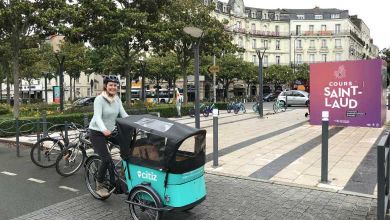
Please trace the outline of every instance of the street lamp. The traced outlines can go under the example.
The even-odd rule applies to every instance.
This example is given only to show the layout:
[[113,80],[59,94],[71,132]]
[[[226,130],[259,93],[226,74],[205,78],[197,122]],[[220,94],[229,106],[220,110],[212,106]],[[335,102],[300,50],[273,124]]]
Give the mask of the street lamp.
[[194,50],[195,62],[194,67],[195,71],[194,75],[195,81],[195,127],[199,129],[200,127],[200,111],[199,82],[199,48],[201,40],[204,34],[203,30],[195,27],[185,27],[183,30],[185,33],[197,39],[197,41],[195,41]]
[[141,67],[141,78],[142,76],[141,83],[141,97],[140,97],[143,102],[145,102],[145,74],[144,76],[145,72],[146,63],[143,56],[142,56],[138,58],[140,59],[139,60]]
[[265,46],[264,48],[260,48],[256,50],[257,55],[259,59],[259,68],[258,72],[259,86],[259,94],[258,109],[259,115],[261,119],[263,116],[263,60],[264,54],[267,49]]
[[59,64],[59,72],[60,84],[59,82],[60,90],[60,111],[63,111],[64,109],[64,77],[63,73],[64,69],[64,65],[65,55],[60,53],[58,49],[55,53],[55,56]]

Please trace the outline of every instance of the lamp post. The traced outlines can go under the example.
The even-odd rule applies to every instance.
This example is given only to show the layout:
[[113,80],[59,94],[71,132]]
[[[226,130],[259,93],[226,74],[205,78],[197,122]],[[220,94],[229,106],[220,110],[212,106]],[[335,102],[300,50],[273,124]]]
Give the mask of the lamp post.
[[199,129],[200,127],[200,107],[199,86],[199,49],[200,43],[204,33],[203,30],[195,27],[185,27],[183,30],[185,33],[197,39],[195,42],[194,47],[195,65],[194,63],[195,74],[194,72],[195,84],[195,127]]
[[259,94],[258,109],[259,115],[261,119],[263,116],[263,62],[263,57],[265,52],[267,48],[265,46],[264,48],[260,48],[256,50],[257,55],[259,59],[259,68],[258,72],[259,86]]
[[60,53],[61,52],[57,51],[55,52],[55,56],[59,64],[59,78],[60,84],[59,82],[60,92],[60,111],[63,111],[64,109],[64,74],[63,76],[64,65],[65,55]]
[[141,97],[140,97],[143,102],[145,102],[145,74],[144,76],[145,72],[146,63],[143,56],[142,56],[138,58],[140,59],[139,60],[141,67],[141,78],[142,76],[141,83]]

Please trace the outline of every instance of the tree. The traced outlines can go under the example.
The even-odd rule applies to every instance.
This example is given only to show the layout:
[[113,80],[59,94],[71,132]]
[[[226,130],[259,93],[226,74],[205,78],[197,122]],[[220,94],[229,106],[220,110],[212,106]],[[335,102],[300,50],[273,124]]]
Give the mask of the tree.
[[380,53],[380,57],[387,62],[387,85],[389,85],[390,83],[390,48],[384,48]]
[[10,79],[12,75],[11,74],[11,68],[10,64],[11,58],[9,44],[3,41],[0,41],[0,55],[1,53],[0,60],[0,96],[2,100],[2,89],[3,91],[2,84],[5,78],[7,86],[7,103],[10,104],[10,86],[11,82]]
[[159,100],[159,92],[160,84],[163,80],[168,82],[168,94],[170,94],[170,90],[175,83],[176,80],[180,73],[180,69],[178,66],[177,62],[176,55],[172,53],[169,53],[164,56],[154,56],[147,59],[146,64],[146,71],[147,75],[146,76],[150,79],[154,80],[156,83],[157,97]]
[[219,62],[220,64],[220,71],[217,75],[217,80],[223,84],[224,88],[224,99],[228,98],[228,90],[231,83],[238,79],[242,79],[244,75],[244,73],[248,73],[250,71],[249,66],[249,65],[240,58],[239,58],[234,55],[226,55],[221,58]]
[[292,81],[298,80],[302,82],[307,82],[309,79],[309,65],[307,63],[303,63],[303,64],[298,65],[295,71],[295,75],[293,77]]
[[247,71],[243,72],[241,79],[244,80],[247,85],[246,91],[247,97],[248,99],[250,92],[250,86],[253,85],[257,84],[259,83],[258,78],[258,66],[255,66],[253,63],[249,62],[245,62],[242,64],[246,67],[244,69]]
[[69,75],[70,79],[70,100],[72,101],[74,98],[73,94],[74,90],[72,83],[73,85],[76,83],[71,81],[79,78],[81,74],[81,72],[86,70],[87,69],[89,65],[89,61],[86,56],[87,50],[83,43],[72,43],[68,41],[63,41],[60,46],[61,52],[66,58],[65,60],[64,67],[67,74]]
[[110,51],[114,53],[115,57],[119,59],[120,65],[123,69],[122,75],[126,76],[126,103],[129,107],[131,103],[131,88],[132,74],[131,67],[140,52],[148,50],[148,45],[153,36],[157,36],[155,32],[157,24],[160,19],[158,15],[159,9],[166,1],[138,0],[129,1],[121,0],[79,0],[74,6],[78,10],[74,15],[73,24],[75,28],[69,34],[73,40],[79,41],[90,42],[95,49],[104,46],[110,46]]
[[265,74],[264,79],[265,77],[265,82],[267,82],[275,85],[275,89],[278,85],[285,84],[291,82],[293,79],[294,78],[292,73],[293,71],[291,67],[282,65],[272,65],[266,69],[265,70]]
[[159,26],[159,38],[152,42],[153,47],[160,53],[172,51],[176,54],[178,64],[180,65],[181,71],[183,77],[184,103],[187,103],[187,78],[190,61],[193,57],[193,47],[196,42],[197,41],[183,31],[183,27],[192,26],[200,28],[205,32],[201,40],[200,50],[204,55],[221,54],[221,51],[225,51],[225,53],[237,51],[237,48],[231,43],[232,39],[224,30],[223,24],[214,17],[211,14],[215,8],[214,4],[204,5],[204,1],[198,0],[177,0],[168,5],[163,8],[163,14],[164,18],[162,22]]
[[10,44],[12,71],[14,79],[14,117],[19,117],[19,90],[20,68],[20,61],[22,50],[28,48],[35,47],[37,39],[40,37],[49,35],[55,32],[60,23],[66,24],[64,22],[60,22],[63,17],[67,13],[65,0],[48,0],[8,1],[0,1],[0,37]]

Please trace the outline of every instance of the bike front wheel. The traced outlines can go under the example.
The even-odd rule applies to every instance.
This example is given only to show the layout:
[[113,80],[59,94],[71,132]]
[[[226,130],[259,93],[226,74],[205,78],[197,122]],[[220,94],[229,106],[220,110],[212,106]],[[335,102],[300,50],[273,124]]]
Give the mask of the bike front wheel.
[[[85,169],[85,182],[88,190],[94,198],[100,200],[104,200],[110,197],[111,194],[105,197],[100,196],[96,191],[96,182],[99,168],[102,162],[102,160],[97,156],[92,156],[92,158],[89,158],[86,164]],[[110,187],[109,181],[109,177],[106,176],[104,183],[105,187],[108,188]]]
[[129,207],[131,215],[134,220],[141,220],[146,219],[161,220],[162,218],[162,211],[155,210],[162,207],[162,203],[158,200],[157,195],[150,190],[146,188],[135,188],[131,193],[128,198],[130,202]]
[[56,161],[56,160],[58,156],[64,148],[64,147],[60,140],[55,139],[53,138],[47,137],[42,139],[35,143],[30,152],[30,155],[32,162],[38,166],[45,168],[51,167],[55,165]]
[[56,172],[62,176],[67,177],[72,175],[80,169],[84,162],[86,157],[87,157],[86,152],[84,147],[79,145],[75,145],[77,146],[67,148],[62,151],[57,158],[56,163]]
[[258,103],[256,103],[252,106],[252,110],[256,113],[258,113],[259,109],[257,108],[259,107]]

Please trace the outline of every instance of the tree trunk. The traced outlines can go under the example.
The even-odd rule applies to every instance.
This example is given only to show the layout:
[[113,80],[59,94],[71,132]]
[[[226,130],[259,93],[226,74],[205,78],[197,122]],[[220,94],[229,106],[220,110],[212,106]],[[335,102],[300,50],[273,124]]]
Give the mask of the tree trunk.
[[228,81],[226,82],[224,88],[225,86],[224,91],[224,97],[226,101],[228,98],[228,93],[229,85]]
[[14,118],[18,118],[19,116],[19,105],[20,107],[19,98],[20,97],[19,90],[19,50],[18,46],[14,46],[13,51],[12,69],[14,78],[14,104],[13,108]]
[[11,85],[9,77],[8,76],[6,80],[7,86],[7,103],[10,104],[10,96],[11,98],[10,91],[10,85]]
[[76,98],[76,85],[75,87],[76,83],[76,78],[73,78],[74,82],[73,80],[73,100],[77,99]]
[[33,80],[28,80],[28,84],[29,88],[28,93],[28,103],[31,104],[31,81]]
[[3,96],[2,90],[3,90],[2,86],[4,79],[2,79],[0,83],[0,100],[4,99],[3,98],[3,97],[2,94]]
[[73,94],[73,88],[72,79],[73,79],[70,75],[70,83],[69,94],[70,92],[69,99],[67,100],[72,101],[73,100],[73,96],[72,98]]
[[171,99],[170,91],[171,91],[172,84],[172,80],[170,79],[168,79],[168,103],[170,103]]
[[160,92],[159,85],[159,78],[158,76],[156,80],[157,86],[157,103],[160,103],[160,97],[159,90]]

